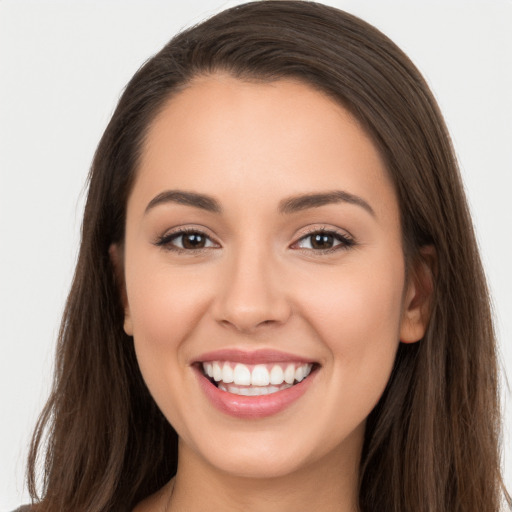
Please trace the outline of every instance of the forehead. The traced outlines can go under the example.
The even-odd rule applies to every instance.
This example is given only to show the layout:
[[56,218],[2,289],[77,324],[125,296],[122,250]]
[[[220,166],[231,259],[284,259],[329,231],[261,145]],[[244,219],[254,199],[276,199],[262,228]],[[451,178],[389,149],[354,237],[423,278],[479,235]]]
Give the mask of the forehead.
[[146,196],[147,201],[165,189],[180,188],[218,196],[220,200],[239,201],[239,207],[253,200],[262,205],[265,199],[276,202],[282,197],[306,192],[344,188],[351,193],[366,196],[376,202],[374,209],[396,207],[396,198],[384,164],[374,144],[350,113],[330,97],[300,82],[289,80],[260,83],[242,81],[226,75],[217,74],[196,79],[186,88],[171,98],[157,116],[148,129],[133,194]]

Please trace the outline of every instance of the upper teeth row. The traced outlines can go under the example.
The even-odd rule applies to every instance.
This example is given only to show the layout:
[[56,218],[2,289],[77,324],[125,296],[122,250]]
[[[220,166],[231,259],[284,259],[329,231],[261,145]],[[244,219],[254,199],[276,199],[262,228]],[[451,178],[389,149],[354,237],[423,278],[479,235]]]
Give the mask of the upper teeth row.
[[291,384],[295,381],[301,382],[311,372],[312,364],[303,364],[297,363],[266,365],[265,364],[251,365],[247,365],[240,363],[236,363],[213,361],[215,362],[204,362],[203,367],[204,373],[218,382],[231,383],[238,385],[251,385],[258,386],[279,385],[285,382]]

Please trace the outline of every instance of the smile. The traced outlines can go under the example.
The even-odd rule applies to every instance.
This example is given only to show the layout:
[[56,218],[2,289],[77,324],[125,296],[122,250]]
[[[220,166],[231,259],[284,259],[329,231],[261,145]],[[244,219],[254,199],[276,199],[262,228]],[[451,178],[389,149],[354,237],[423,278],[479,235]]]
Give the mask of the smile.
[[240,419],[256,420],[276,414],[289,408],[303,396],[312,387],[322,365],[299,356],[278,351],[261,349],[253,352],[248,352],[235,349],[224,349],[204,354],[196,359],[192,367],[195,371],[200,387],[208,400],[218,411]]
[[313,367],[312,363],[293,362],[250,365],[231,361],[212,361],[202,363],[203,374],[215,385],[223,391],[241,396],[258,396],[270,394],[289,388],[305,379],[311,372]]

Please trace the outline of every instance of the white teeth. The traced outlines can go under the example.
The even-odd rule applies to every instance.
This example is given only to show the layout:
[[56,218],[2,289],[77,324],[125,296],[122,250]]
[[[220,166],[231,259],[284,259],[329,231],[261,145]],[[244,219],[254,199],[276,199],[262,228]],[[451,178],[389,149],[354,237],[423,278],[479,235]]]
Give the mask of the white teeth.
[[232,383],[234,380],[234,374],[233,370],[229,364],[228,363],[224,363],[222,371],[222,378],[221,380],[225,383]]
[[293,384],[295,377],[295,367],[292,363],[286,367],[286,368],[284,372],[284,378],[285,382],[289,384]]
[[270,382],[270,378],[269,373],[265,365],[257,365],[252,369],[251,384],[254,386],[267,386]]
[[218,382],[218,381],[222,380],[222,373],[223,373],[219,363],[218,362],[214,362],[213,365],[213,376],[214,380]]
[[[214,361],[203,363],[203,370],[206,375],[219,383],[229,384],[233,383],[238,386],[253,386],[257,387],[280,386],[284,384],[291,385],[295,382],[300,382],[309,375],[312,369],[312,364],[288,363],[290,364],[277,363],[273,365],[267,364],[258,364],[253,366],[249,366],[241,363],[235,363],[227,361]],[[245,392],[239,393],[237,389],[237,394],[248,394]]]
[[274,365],[270,373],[270,384],[277,385],[282,384],[284,380],[284,373],[282,368],[278,365]]
[[233,380],[235,384],[240,385],[251,385],[251,372],[247,366],[239,363],[235,365],[234,372],[234,378]]

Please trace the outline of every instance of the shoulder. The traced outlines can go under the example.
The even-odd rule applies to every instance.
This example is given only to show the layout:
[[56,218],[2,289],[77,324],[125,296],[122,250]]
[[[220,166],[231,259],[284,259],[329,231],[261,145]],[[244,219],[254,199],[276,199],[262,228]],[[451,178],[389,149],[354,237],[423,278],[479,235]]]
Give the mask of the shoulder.
[[24,505],[26,506],[22,506],[12,512],[30,512],[31,508],[30,505]]

